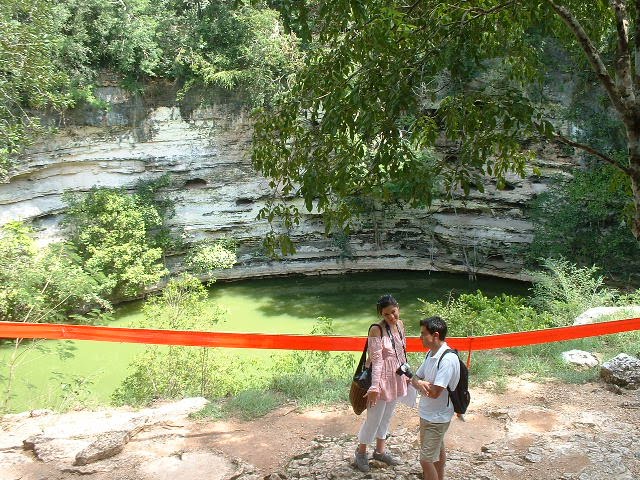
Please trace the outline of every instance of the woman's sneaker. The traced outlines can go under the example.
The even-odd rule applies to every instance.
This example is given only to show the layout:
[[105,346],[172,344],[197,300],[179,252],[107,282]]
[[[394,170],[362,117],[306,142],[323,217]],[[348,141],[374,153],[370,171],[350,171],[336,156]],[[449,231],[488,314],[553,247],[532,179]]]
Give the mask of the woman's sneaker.
[[355,455],[355,464],[358,469],[359,470],[364,473],[368,473],[370,470],[367,453],[366,452],[362,453],[358,452],[356,448]]
[[378,452],[374,450],[373,454],[373,458],[374,460],[382,462],[392,466],[400,465],[402,462],[398,459],[394,457],[387,453],[378,453]]

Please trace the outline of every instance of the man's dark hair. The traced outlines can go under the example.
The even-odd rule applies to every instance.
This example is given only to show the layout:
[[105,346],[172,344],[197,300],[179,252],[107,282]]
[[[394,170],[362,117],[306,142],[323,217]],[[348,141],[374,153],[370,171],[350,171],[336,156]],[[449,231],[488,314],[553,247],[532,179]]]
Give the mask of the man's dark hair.
[[376,305],[378,314],[381,314],[382,310],[387,307],[390,306],[394,306],[398,307],[399,305],[397,301],[392,295],[388,294],[386,294],[379,298]]
[[447,333],[447,325],[444,319],[438,316],[433,316],[420,320],[420,326],[424,326],[432,335],[438,331],[440,340],[445,340]]

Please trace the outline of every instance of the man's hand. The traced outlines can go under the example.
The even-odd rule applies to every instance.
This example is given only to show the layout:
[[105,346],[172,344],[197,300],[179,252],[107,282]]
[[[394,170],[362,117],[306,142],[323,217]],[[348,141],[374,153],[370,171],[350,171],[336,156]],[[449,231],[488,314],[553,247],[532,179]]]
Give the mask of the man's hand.
[[428,396],[428,389],[430,385],[430,382],[424,381],[419,379],[414,376],[411,383],[422,395],[427,396]]
[[441,393],[445,390],[444,388],[438,385],[435,385],[430,383],[428,389],[427,388],[428,391],[427,396],[434,399],[439,397]]

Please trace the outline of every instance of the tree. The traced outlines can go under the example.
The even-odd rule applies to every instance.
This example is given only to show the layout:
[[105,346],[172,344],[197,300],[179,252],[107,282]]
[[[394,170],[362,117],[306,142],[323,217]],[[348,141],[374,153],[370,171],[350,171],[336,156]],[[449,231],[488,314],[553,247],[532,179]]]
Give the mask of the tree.
[[640,243],[636,241],[624,221],[621,212],[628,203],[629,193],[620,188],[622,174],[609,165],[603,165],[576,172],[571,179],[561,178],[553,179],[548,189],[537,196],[534,200],[529,214],[535,229],[534,241],[529,245],[528,256],[531,262],[537,265],[542,258],[564,258],[580,267],[601,266],[603,273],[609,278],[625,278],[629,280],[640,271]]
[[44,0],[0,0],[0,180],[5,180],[11,165],[11,157],[18,155],[34,136],[42,132],[43,128],[37,116],[31,110],[62,109],[72,104],[72,100],[66,89],[69,77],[55,64],[55,54],[62,39],[59,33],[57,20],[53,12],[51,2]]
[[[280,97],[273,108],[258,110],[252,157],[256,167],[270,178],[286,200],[299,195],[309,211],[315,208],[326,215],[328,230],[334,222],[346,222],[351,214],[348,199],[355,196],[395,199],[417,206],[431,202],[435,183],[450,195],[457,187],[482,189],[482,176],[493,176],[500,189],[509,170],[523,175],[534,152],[528,149],[542,141],[560,143],[584,152],[622,172],[632,191],[629,228],[640,241],[640,68],[640,4],[617,0],[598,2],[539,0],[417,0],[409,2],[394,0],[323,0],[315,47],[309,50],[306,65],[298,75],[293,89]],[[620,133],[624,149],[590,143],[580,126],[586,117],[570,119],[566,113],[573,86],[586,77],[604,96],[600,115]],[[263,212],[264,217],[273,218],[277,209],[295,223],[299,214],[294,203]]]
[[130,195],[119,189],[94,188],[84,196],[68,194],[64,197],[69,206],[64,221],[69,231],[70,243],[74,245],[83,261],[85,271],[99,272],[105,276],[104,286],[113,298],[120,299],[134,297],[141,294],[145,288],[159,281],[167,272],[161,263],[162,249],[156,246],[149,231],[162,225],[162,220],[155,206],[145,201],[139,195]]
[[[80,267],[77,257],[69,246],[61,244],[53,244],[41,249],[37,248],[31,228],[19,222],[10,222],[0,228],[0,321],[39,323],[90,323],[101,320],[102,312],[110,309],[110,305],[102,296],[102,278],[88,273]],[[27,341],[21,338],[1,341],[7,343],[3,358],[0,362],[0,412],[7,411],[10,405],[18,366],[27,360],[29,351],[46,348],[38,341]],[[66,347],[61,345],[60,354],[71,354]]]
[[[245,371],[236,360],[230,360],[215,354],[216,350],[205,347],[169,346],[150,345],[134,359],[130,367],[131,373],[122,383],[113,396],[117,404],[143,404],[159,398],[177,398],[196,395],[211,397],[236,393],[244,379],[240,380],[236,372]],[[222,309],[207,304],[207,290],[194,276],[184,275],[170,280],[161,295],[148,299],[143,308],[144,317],[137,322],[137,327],[158,329],[212,331],[215,326],[224,316]]]
[[110,309],[110,304],[103,297],[103,278],[99,275],[92,275],[81,268],[79,259],[70,246],[59,243],[53,243],[44,248],[37,248],[31,228],[19,222],[10,222],[0,228],[0,320],[39,323],[71,322],[70,321],[90,322],[91,318],[81,318],[80,315],[89,313],[93,310]]

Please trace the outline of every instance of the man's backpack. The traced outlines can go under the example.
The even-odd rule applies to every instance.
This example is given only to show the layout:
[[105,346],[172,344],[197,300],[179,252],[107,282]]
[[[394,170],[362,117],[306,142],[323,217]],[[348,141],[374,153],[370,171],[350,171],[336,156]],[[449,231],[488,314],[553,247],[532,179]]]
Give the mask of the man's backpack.
[[470,402],[471,397],[468,388],[468,370],[466,364],[459,358],[457,349],[447,349],[440,357],[437,366],[438,369],[443,357],[450,352],[455,353],[458,358],[460,366],[460,378],[456,388],[452,391],[448,386],[447,388],[449,396],[449,400],[453,403],[455,413],[459,414],[463,414],[465,413]]

